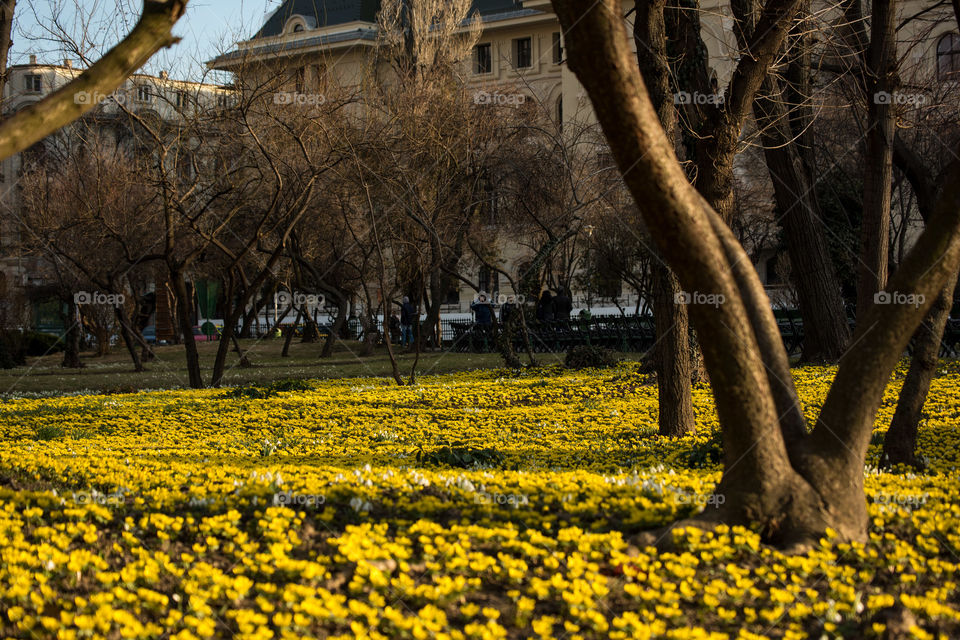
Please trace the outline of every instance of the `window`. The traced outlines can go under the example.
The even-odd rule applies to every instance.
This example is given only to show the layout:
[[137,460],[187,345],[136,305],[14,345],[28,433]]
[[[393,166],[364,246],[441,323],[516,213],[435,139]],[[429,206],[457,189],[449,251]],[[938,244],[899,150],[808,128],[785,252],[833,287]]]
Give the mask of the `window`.
[[513,40],[514,58],[514,68],[519,69],[523,69],[532,67],[532,39],[529,37]]
[[937,48],[937,72],[938,78],[942,80],[948,79],[955,79],[960,80],[960,42],[960,35],[952,33],[946,35],[940,39]]
[[30,74],[25,76],[25,88],[27,92],[36,93],[42,91],[42,76],[34,74]]
[[301,67],[296,70],[295,77],[295,92],[299,94],[304,93],[306,84],[306,71],[304,67]]
[[151,103],[153,99],[153,93],[151,87],[148,85],[139,85],[137,89],[137,101],[145,103]]
[[294,26],[293,31],[295,33],[299,33],[304,31],[305,29],[303,24],[298,23]]
[[563,48],[561,34],[560,32],[554,32],[552,35],[552,42],[553,64],[561,64],[563,60]]
[[561,95],[557,100],[556,107],[556,122],[559,127],[562,127],[563,123],[563,99]]
[[189,97],[186,91],[178,91],[176,94],[176,107],[179,109],[186,109],[189,104]]
[[490,43],[486,43],[482,44],[478,44],[475,48],[475,66],[474,70],[476,74],[487,74],[492,73],[492,47]]
[[499,290],[499,273],[485,266],[480,269],[478,277],[479,282],[478,283],[480,291],[483,291],[491,295],[495,295]]
[[220,108],[225,108],[229,106],[229,98],[228,94],[223,93],[219,93],[217,96],[217,106]]

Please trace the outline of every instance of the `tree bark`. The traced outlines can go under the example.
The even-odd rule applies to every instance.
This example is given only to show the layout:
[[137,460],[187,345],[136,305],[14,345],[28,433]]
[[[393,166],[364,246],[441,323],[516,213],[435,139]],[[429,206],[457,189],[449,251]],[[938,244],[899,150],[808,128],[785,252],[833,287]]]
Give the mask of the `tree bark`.
[[[689,320],[686,307],[678,302],[677,297],[681,290],[676,277],[657,254],[652,260],[653,301],[656,339],[653,356],[657,375],[659,434],[675,437],[696,431],[692,402],[691,349],[689,337]],[[671,90],[671,73],[667,53],[668,39],[665,14],[666,0],[657,0],[649,3],[638,3],[634,28],[634,37],[637,43],[638,64],[667,139],[676,141],[677,127],[677,114]]]
[[193,333],[193,322],[191,316],[191,299],[185,277],[179,270],[173,269],[171,273],[171,283],[177,303],[177,317],[185,348],[187,370],[190,387],[196,389],[204,388],[198,350]]
[[338,300],[338,308],[337,315],[326,339],[319,358],[327,358],[332,357],[336,342],[346,322],[348,311],[348,301],[346,296],[341,294]]
[[16,0],[0,0],[0,96],[4,96],[4,88],[7,81],[8,57],[9,49],[12,43],[11,38],[12,27],[16,4]]
[[289,349],[297,326],[299,326],[300,321],[303,316],[303,308],[299,307],[295,322],[292,327],[288,327],[285,332],[283,348],[282,347],[281,357],[289,357]]
[[76,303],[71,296],[68,303],[68,314],[65,320],[66,331],[65,334],[65,349],[61,367],[68,368],[81,368],[84,366],[80,358],[80,337],[81,325],[78,320],[78,311]]
[[894,95],[897,89],[896,56],[896,0],[872,0],[871,37],[866,63],[866,97],[868,109],[866,152],[864,162],[864,190],[860,253],[857,287],[857,315],[860,319],[874,302],[874,295],[886,287],[888,275],[890,219],[893,148],[895,130]]
[[804,322],[803,361],[836,361],[842,356],[850,338],[839,282],[830,256],[819,207],[811,180],[795,144],[790,144],[793,134],[784,105],[785,97],[774,78],[768,76],[754,105],[755,114],[764,147],[764,155],[771,178],[792,267],[792,276],[797,289],[799,309]]
[[917,330],[913,338],[915,346],[910,366],[899,395],[895,412],[885,438],[881,462],[885,466],[903,464],[915,467],[920,467],[915,451],[922,411],[938,364],[942,338],[950,313],[956,281],[955,277],[950,279],[938,296],[929,315]]
[[[44,99],[20,111],[0,125],[0,159],[4,159],[28,148],[97,106],[94,96],[110,94],[139,69],[159,50],[179,41],[170,33],[173,26],[186,10],[187,0],[144,0],[142,15],[131,32],[98,61],[72,81]],[[84,101],[76,99],[81,93],[89,98]]]

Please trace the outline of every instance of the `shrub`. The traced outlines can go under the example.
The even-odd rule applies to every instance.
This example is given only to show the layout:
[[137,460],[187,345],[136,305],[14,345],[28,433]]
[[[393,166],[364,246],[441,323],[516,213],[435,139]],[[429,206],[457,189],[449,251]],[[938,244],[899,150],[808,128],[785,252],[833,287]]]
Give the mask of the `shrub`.
[[63,351],[65,347],[64,343],[58,335],[33,331],[27,331],[22,334],[23,346],[27,356],[33,357],[37,357]]
[[18,332],[0,332],[0,368],[5,369],[11,369],[17,366],[21,366],[25,364],[25,354],[21,337]]
[[571,348],[568,352],[565,361],[565,366],[569,369],[597,368],[610,367],[619,364],[620,358],[617,353],[603,347],[581,345]]
[[243,398],[264,399],[276,396],[281,392],[300,391],[310,391],[314,389],[313,385],[310,381],[301,379],[286,379],[273,382],[265,386],[255,386],[251,385],[236,387],[227,391],[226,397],[233,398]]
[[459,442],[449,444],[427,452],[421,447],[416,456],[417,463],[427,466],[447,466],[468,469],[499,467],[503,466],[505,459],[502,453],[492,448],[476,448],[465,446]]

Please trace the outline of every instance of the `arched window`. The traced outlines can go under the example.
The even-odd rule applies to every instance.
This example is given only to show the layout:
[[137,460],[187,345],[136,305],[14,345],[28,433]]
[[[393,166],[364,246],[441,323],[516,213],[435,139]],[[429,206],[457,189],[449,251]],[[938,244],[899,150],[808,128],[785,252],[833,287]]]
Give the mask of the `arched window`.
[[960,35],[953,32],[942,37],[938,43],[937,50],[937,72],[938,78],[942,80],[949,79],[953,79],[960,80]]
[[294,26],[293,31],[295,33],[299,33],[305,31],[305,28],[303,24],[299,23]]

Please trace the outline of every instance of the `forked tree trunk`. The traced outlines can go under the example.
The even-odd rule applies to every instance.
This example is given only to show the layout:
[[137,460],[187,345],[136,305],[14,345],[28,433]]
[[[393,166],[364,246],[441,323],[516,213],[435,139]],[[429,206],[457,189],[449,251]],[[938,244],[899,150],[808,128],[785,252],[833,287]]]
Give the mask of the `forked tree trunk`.
[[190,312],[191,308],[191,298],[184,275],[177,270],[171,270],[171,283],[176,301],[176,311],[180,332],[183,337],[183,343],[185,347],[186,363],[190,387],[194,389],[204,388],[198,350],[193,333],[193,323]]
[[293,337],[303,315],[303,307],[298,308],[296,319],[292,327],[288,327],[285,332],[283,347],[281,353],[281,357],[289,357],[289,350]]
[[935,214],[891,280],[891,286],[928,297],[923,305],[889,305],[881,311],[874,307],[864,315],[847,356],[842,360],[815,427],[809,432],[790,372],[788,359],[764,289],[747,255],[726,224],[691,187],[661,126],[632,56],[619,0],[552,0],[566,34],[569,64],[590,98],[613,155],[659,249],[685,290],[723,295],[723,305],[690,305],[691,318],[699,334],[723,433],[724,471],[716,492],[725,498],[723,506],[684,524],[707,526],[719,522],[757,527],[767,540],[790,547],[814,543],[829,526],[843,539],[864,541],[868,520],[863,483],[863,466],[875,419],[886,385],[904,347],[944,284],[960,265],[960,160],[950,168]]
[[122,305],[115,306],[115,314],[125,346],[133,362],[135,372],[142,372],[144,369],[138,348],[137,341],[130,324],[126,311]]

